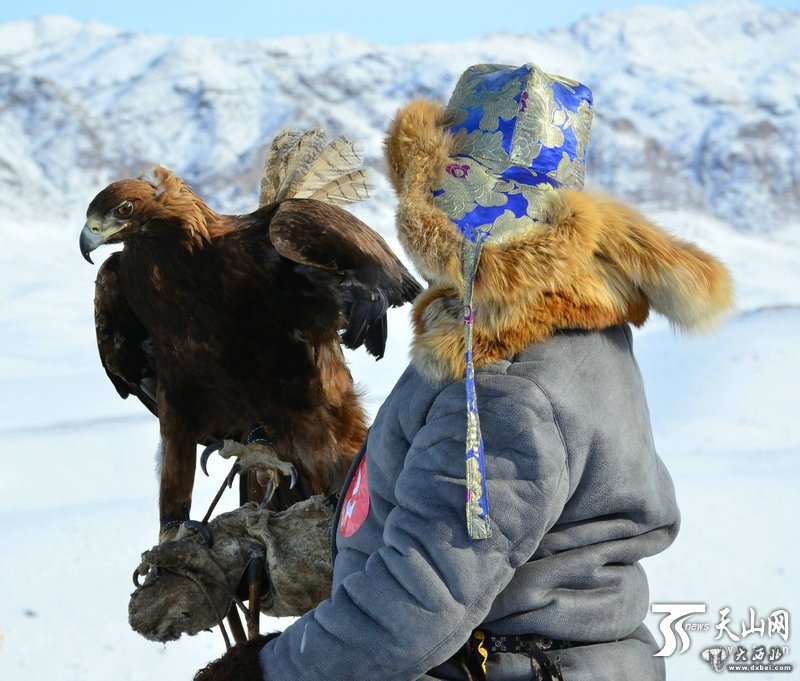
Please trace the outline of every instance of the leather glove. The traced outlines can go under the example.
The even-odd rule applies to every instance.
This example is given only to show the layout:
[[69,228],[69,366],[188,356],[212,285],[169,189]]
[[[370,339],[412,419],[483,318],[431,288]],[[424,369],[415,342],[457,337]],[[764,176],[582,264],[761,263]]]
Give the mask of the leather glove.
[[221,657],[211,662],[204,668],[198,671],[194,677],[194,681],[265,681],[259,663],[259,654],[264,645],[270,640],[279,636],[280,632],[263,634],[247,642],[235,645]]

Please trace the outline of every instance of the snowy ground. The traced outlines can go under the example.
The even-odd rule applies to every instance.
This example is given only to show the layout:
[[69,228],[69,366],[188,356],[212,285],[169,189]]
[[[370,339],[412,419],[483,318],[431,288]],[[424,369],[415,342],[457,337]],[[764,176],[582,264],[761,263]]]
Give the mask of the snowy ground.
[[[102,372],[94,345],[91,303],[95,270],[82,261],[77,246],[80,216],[68,223],[46,228],[5,226],[0,263],[0,434],[3,440],[0,482],[0,678],[4,681],[96,681],[108,679],[189,679],[194,669],[223,650],[220,636],[208,633],[164,646],[145,641],[129,630],[126,617],[131,575],[141,551],[153,545],[157,527],[154,455],[157,439],[156,423],[138,403],[121,401]],[[676,231],[697,240],[731,264],[737,278],[739,310],[713,337],[678,337],[659,319],[637,335],[636,348],[648,390],[657,444],[673,475],[683,514],[682,532],[671,550],[646,562],[654,602],[706,602],[713,631],[695,636],[690,652],[667,660],[668,677],[677,681],[710,677],[714,673],[697,655],[712,641],[718,609],[731,607],[736,631],[752,606],[761,617],[781,607],[800,614],[800,554],[794,522],[800,515],[798,456],[800,452],[800,420],[795,415],[800,356],[800,244],[792,235],[743,236],[716,220],[679,213],[662,213],[656,217]],[[369,390],[369,403],[374,410],[405,364],[409,333],[404,310],[392,316],[388,357],[377,364],[359,352],[352,356],[354,376]],[[202,478],[198,483],[196,508],[204,507],[219,482]],[[374,223],[387,233],[391,230],[389,213],[376,214]],[[800,664],[790,638],[789,661]]]

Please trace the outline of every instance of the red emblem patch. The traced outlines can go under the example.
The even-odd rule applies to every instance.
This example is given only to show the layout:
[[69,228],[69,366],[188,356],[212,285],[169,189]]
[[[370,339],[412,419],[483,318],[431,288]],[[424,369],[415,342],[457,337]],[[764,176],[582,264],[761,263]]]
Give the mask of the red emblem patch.
[[340,530],[343,537],[350,537],[360,528],[368,513],[370,504],[369,499],[366,460],[366,455],[360,463],[351,483],[341,509]]

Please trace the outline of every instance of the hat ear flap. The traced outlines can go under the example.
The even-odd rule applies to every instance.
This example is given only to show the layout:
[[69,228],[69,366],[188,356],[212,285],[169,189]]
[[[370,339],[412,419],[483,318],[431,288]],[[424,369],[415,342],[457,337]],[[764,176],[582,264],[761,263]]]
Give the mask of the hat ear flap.
[[644,293],[653,309],[665,316],[675,326],[685,331],[701,331],[713,326],[720,316],[733,307],[733,285],[730,273],[720,261],[691,243],[675,238],[656,226],[635,210],[611,200],[600,201],[604,236],[599,241],[601,255],[612,262],[630,282]]
[[[441,104],[432,100],[420,99],[411,102],[400,109],[389,126],[384,144],[384,150],[387,163],[389,179],[398,194],[402,192],[406,176],[415,161],[433,169],[435,173],[433,177],[424,179],[434,179],[443,168],[448,159],[450,136],[445,127],[447,114]],[[425,190],[429,191],[430,187],[426,185]]]

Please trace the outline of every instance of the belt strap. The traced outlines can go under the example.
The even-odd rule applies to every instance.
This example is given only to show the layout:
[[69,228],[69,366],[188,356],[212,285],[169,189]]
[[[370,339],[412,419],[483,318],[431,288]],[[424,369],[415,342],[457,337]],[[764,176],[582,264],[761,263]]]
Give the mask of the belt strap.
[[553,661],[544,652],[568,649],[576,644],[565,641],[559,641],[536,635],[496,635],[476,629],[457,656],[468,681],[490,681],[487,675],[487,661],[490,656],[499,653],[515,653],[529,656],[536,681],[564,681],[558,660]]

